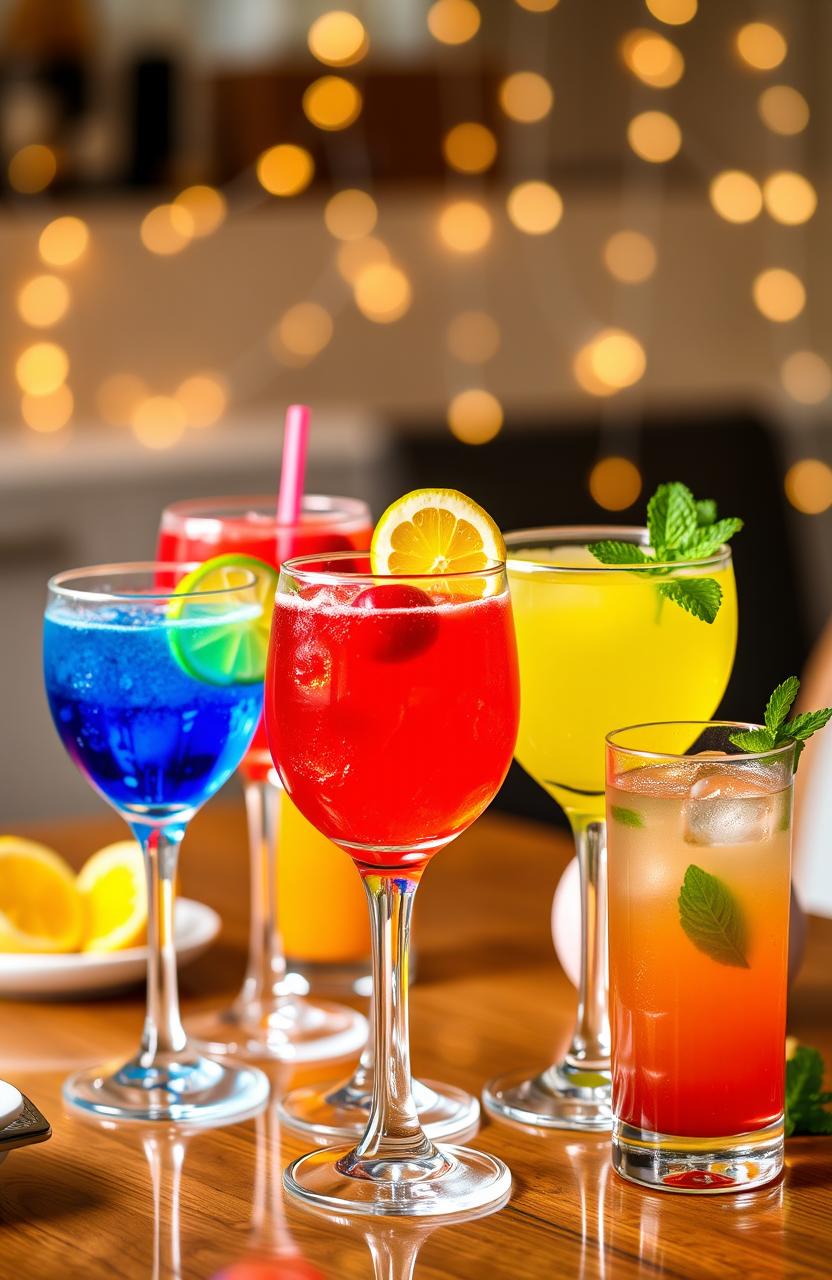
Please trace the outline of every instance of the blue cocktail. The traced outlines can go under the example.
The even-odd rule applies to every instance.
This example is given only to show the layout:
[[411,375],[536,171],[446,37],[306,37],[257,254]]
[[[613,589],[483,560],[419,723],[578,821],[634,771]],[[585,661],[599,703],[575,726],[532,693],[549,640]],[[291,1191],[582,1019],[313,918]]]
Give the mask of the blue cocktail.
[[211,1120],[253,1110],[266,1095],[268,1082],[260,1072],[207,1059],[189,1045],[179,1018],[172,925],[173,883],[179,844],[192,814],[232,775],[249,745],[262,709],[262,680],[257,661],[258,637],[266,624],[262,586],[250,569],[187,573],[187,566],[150,565],[107,566],[63,573],[51,581],[44,627],[44,671],[50,709],[65,748],[82,773],[128,822],[145,852],[148,881],[148,1011],[138,1056],[117,1069],[97,1068],[67,1080],[63,1092],[70,1103],[106,1116],[157,1120]]

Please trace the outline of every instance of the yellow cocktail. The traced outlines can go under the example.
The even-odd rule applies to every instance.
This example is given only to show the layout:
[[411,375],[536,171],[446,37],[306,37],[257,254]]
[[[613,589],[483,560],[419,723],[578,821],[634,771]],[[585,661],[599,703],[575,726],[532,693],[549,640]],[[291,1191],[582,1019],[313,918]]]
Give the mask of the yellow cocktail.
[[[737,599],[730,552],[724,545],[702,558],[684,560],[675,548],[668,563],[660,563],[649,550],[647,529],[567,527],[523,531],[507,535],[508,568],[520,663],[521,715],[516,757],[529,774],[555,798],[567,814],[575,836],[581,883],[582,956],[577,1024],[565,1059],[531,1078],[517,1072],[489,1083],[483,1096],[491,1112],[530,1125],[600,1131],[611,1128],[606,920],[606,836],[604,818],[604,736],[619,727],[656,720],[708,720],[717,708],[732,670],[737,637]],[[599,542],[612,547],[625,562],[632,548],[632,563],[604,564],[588,547]],[[705,600],[697,617],[687,607],[699,608],[695,598],[701,591]],[[687,535],[692,544],[701,537],[694,523]]]

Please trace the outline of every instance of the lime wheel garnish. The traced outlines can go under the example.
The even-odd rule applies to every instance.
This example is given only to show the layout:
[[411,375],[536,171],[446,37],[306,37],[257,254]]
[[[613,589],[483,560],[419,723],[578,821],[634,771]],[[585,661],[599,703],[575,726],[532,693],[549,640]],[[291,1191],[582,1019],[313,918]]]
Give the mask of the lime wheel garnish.
[[169,641],[175,661],[187,674],[204,683],[218,686],[258,683],[264,679],[273,605],[279,574],[274,567],[256,557],[230,553],[212,558],[185,575],[177,585],[168,607],[167,616],[174,623],[189,624],[169,627]]

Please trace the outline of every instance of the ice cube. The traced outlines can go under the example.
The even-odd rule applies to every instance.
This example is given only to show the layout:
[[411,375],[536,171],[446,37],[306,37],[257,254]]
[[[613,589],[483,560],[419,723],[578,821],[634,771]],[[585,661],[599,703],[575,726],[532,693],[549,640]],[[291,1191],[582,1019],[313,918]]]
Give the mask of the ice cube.
[[689,843],[702,846],[729,845],[756,842],[768,838],[776,826],[779,814],[776,794],[748,773],[741,774],[722,771],[700,775],[690,788],[689,798],[684,807],[684,838]]

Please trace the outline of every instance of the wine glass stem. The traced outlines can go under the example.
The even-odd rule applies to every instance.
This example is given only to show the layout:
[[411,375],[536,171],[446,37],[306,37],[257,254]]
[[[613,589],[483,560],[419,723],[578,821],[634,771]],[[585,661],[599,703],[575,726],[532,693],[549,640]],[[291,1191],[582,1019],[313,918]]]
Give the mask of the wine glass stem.
[[148,917],[147,1007],[139,1057],[140,1065],[145,1068],[152,1067],[160,1058],[168,1061],[182,1054],[187,1046],[187,1038],[180,1017],[178,996],[177,967],[174,933],[174,883],[180,843],[184,834],[184,825],[161,827],[134,822],[130,825],[143,848],[147,881]]
[[607,887],[606,844],[606,824],[602,821],[589,821],[579,815],[570,815],[579,869],[581,904],[581,965],[577,1019],[566,1061],[571,1065],[588,1069],[609,1069],[610,1031],[608,1008],[608,956],[606,914]]
[[277,856],[282,788],[272,780],[246,780],[244,788],[250,847],[251,881],[250,939],[248,965],[242,989],[237,1001],[238,1005],[258,1004],[266,1008],[278,1002],[285,992],[286,965],[278,923]]
[[411,1091],[408,1009],[408,974],[410,929],[413,900],[420,875],[380,875],[368,870],[361,870],[369,905],[372,943],[374,995],[373,1037],[375,1065],[371,1111],[367,1129],[354,1154],[355,1158],[394,1157],[407,1160],[432,1156],[434,1148],[420,1127]]

